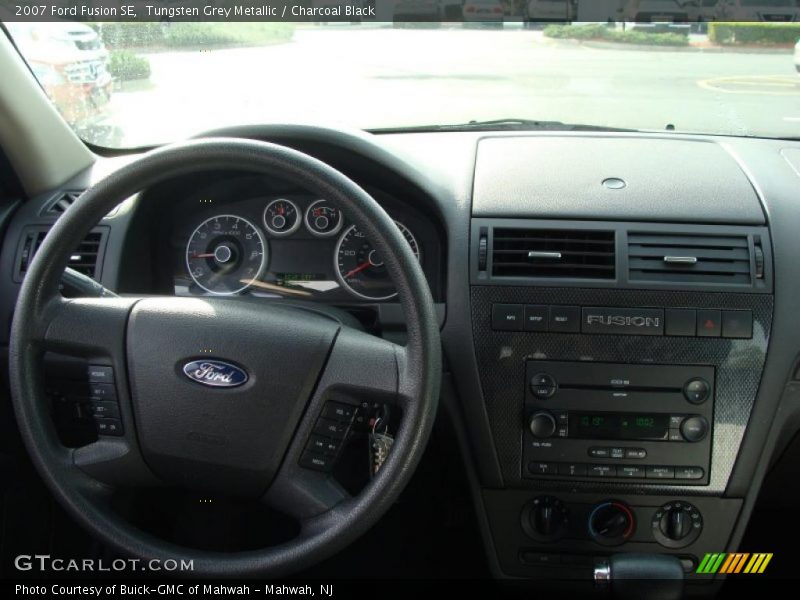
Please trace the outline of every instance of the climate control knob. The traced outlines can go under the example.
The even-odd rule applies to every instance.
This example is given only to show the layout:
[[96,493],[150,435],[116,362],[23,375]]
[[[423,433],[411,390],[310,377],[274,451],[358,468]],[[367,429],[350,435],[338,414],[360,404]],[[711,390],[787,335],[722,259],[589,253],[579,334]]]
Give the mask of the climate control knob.
[[696,541],[702,530],[703,523],[701,515],[697,508],[686,502],[676,501],[665,504],[654,513],[651,523],[654,536],[661,545],[670,548],[679,548],[687,546]]
[[533,414],[531,417],[529,425],[530,430],[533,435],[538,438],[549,438],[556,432],[556,421],[552,414],[546,411],[540,411]]
[[622,544],[632,536],[636,527],[635,518],[632,510],[624,503],[614,500],[609,500],[599,504],[589,513],[588,528],[590,537],[599,544],[610,546]]
[[560,500],[553,496],[539,496],[524,507],[522,515],[522,526],[527,535],[539,541],[553,541],[561,538],[566,533],[569,515],[568,510]]

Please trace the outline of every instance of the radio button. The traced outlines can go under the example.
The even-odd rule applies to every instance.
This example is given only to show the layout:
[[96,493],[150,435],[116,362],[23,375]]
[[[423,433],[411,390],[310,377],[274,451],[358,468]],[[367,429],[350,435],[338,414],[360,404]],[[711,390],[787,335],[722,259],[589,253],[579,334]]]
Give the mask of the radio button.
[[588,465],[588,475],[591,477],[615,477],[617,473],[617,468],[612,465]]
[[704,470],[699,467],[675,467],[675,478],[680,479],[691,480],[702,479],[704,475]]
[[618,466],[617,469],[617,476],[627,478],[645,478],[646,474],[646,471],[644,467],[636,466]]
[[688,381],[683,388],[683,392],[686,399],[693,404],[701,404],[708,398],[711,388],[707,381],[701,378],[695,378]]
[[558,469],[556,463],[532,461],[528,465],[528,470],[531,474],[536,475],[553,475],[557,474]]
[[660,466],[646,466],[646,478],[651,479],[674,479],[675,475],[675,471],[674,467]]
[[557,382],[554,377],[546,373],[537,373],[531,378],[530,385],[530,389],[533,395],[541,399],[551,398],[557,390]]
[[672,429],[678,429],[686,416],[687,415],[671,415],[670,420],[669,427]]
[[588,455],[593,458],[608,458],[610,455],[610,449],[605,447],[592,447],[588,449]]
[[693,442],[698,442],[704,439],[708,432],[708,423],[706,419],[700,416],[686,418],[681,424],[680,431],[686,441]]
[[625,454],[625,449],[620,447],[609,448],[610,454],[610,458],[615,459],[620,459],[624,458]]
[[556,418],[559,425],[568,426],[568,416],[569,418],[568,412],[564,411],[554,412]]
[[670,429],[668,435],[668,442],[683,442],[685,441],[680,429]]
[[529,426],[531,433],[538,438],[550,438],[556,431],[556,424],[555,420],[551,414],[543,410],[532,415]]
[[647,454],[646,450],[643,448],[625,448],[625,459],[642,459],[646,458]]
[[563,463],[558,465],[558,474],[561,475],[574,476],[578,476],[585,477],[587,474],[587,465],[579,463]]

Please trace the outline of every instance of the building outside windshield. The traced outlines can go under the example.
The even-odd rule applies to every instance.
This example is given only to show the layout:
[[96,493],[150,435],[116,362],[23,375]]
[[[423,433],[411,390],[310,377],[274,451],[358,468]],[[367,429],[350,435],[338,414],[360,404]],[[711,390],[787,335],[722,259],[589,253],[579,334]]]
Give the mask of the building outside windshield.
[[[61,18],[13,15],[4,23],[21,53],[60,113],[88,144],[114,148],[146,147],[226,126],[257,123],[322,123],[371,130],[456,128],[500,120],[480,127],[565,129],[598,128],[667,131],[783,138],[800,138],[800,7],[797,0],[595,0],[395,0],[379,1],[309,0],[291,5],[289,15],[246,16],[240,2],[147,1],[148,20],[117,22],[113,19],[71,17],[67,9]],[[125,5],[105,1],[62,4],[82,9]],[[305,10],[300,21],[290,11]]]

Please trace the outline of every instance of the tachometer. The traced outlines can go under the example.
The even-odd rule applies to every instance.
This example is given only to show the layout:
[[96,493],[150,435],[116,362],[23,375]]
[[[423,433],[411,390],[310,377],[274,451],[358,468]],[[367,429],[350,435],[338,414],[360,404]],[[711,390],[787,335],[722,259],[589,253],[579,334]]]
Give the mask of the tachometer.
[[[363,234],[353,225],[344,231],[338,241],[334,258],[337,276],[342,286],[352,294],[360,298],[370,300],[385,300],[394,297],[397,293],[382,259]],[[408,243],[418,260],[420,255],[417,241],[409,229],[399,222],[395,222]]]
[[190,275],[196,284],[204,290],[213,294],[230,295],[238,293],[249,287],[263,272],[267,261],[267,248],[261,232],[249,221],[241,217],[233,215],[219,215],[208,219],[199,225],[191,235],[186,250],[186,264]]

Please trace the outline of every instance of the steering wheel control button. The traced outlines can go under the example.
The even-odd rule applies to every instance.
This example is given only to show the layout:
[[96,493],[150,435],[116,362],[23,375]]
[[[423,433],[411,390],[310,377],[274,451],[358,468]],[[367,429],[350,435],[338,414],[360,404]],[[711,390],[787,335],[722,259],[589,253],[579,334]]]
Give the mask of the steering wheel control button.
[[120,418],[118,403],[111,401],[100,401],[91,403],[89,406],[90,413],[95,417],[108,418]]
[[334,458],[333,457],[306,450],[302,455],[299,462],[302,467],[323,472],[329,472],[333,467]]
[[674,479],[675,475],[675,471],[674,467],[666,466],[646,466],[646,479]]
[[349,423],[325,418],[319,418],[314,428],[314,433],[325,436],[331,437],[337,439],[343,439],[346,435],[349,427]]
[[686,383],[683,389],[684,396],[691,404],[702,404],[708,398],[711,388],[708,382],[701,378],[695,378]]
[[597,543],[607,546],[613,546],[622,544],[632,536],[636,527],[635,517],[631,509],[625,504],[619,501],[609,500],[599,504],[590,512],[588,520],[588,528],[590,536]]
[[668,336],[677,336],[694,337],[696,334],[697,310],[693,309],[665,309],[665,334]]
[[720,337],[721,333],[721,310],[702,309],[697,311],[697,337]]
[[548,307],[541,305],[526,305],[524,309],[524,331],[540,332],[548,331]]
[[113,384],[94,383],[90,383],[89,388],[89,397],[93,400],[116,400],[116,391]]
[[580,330],[581,312],[581,308],[577,306],[549,306],[549,331],[559,333],[578,333]]
[[539,399],[546,399],[551,397],[556,393],[558,385],[554,377],[546,373],[537,373],[530,379],[530,389],[532,394]]
[[691,442],[697,442],[701,441],[706,437],[709,428],[707,420],[701,416],[694,416],[685,419],[681,424],[680,429],[681,434],[686,441]]
[[350,423],[353,419],[356,410],[356,406],[338,402],[328,401],[323,408],[322,417],[337,420],[344,422]]
[[88,374],[88,381],[91,383],[101,383],[114,384],[114,372],[112,367],[96,365],[89,365],[87,370]]
[[109,418],[96,418],[95,423],[97,432],[99,435],[114,436],[122,436],[124,432],[121,421],[117,419]]
[[651,527],[655,540],[663,546],[670,548],[680,548],[685,547],[695,542],[702,531],[703,525],[702,517],[698,509],[690,503],[681,501],[674,501],[661,506],[653,515],[651,522]]
[[543,439],[551,437],[556,431],[556,422],[554,418],[549,412],[543,411],[535,412],[531,417],[529,427],[532,434],[537,438]]
[[702,479],[704,475],[704,470],[700,467],[696,467],[689,466],[685,467],[675,467],[675,479],[690,480],[695,480]]
[[493,304],[492,309],[492,329],[499,331],[523,331],[523,305],[509,304]]
[[751,311],[729,311],[725,310],[722,316],[722,337],[731,338],[748,339],[753,337],[753,317]]

